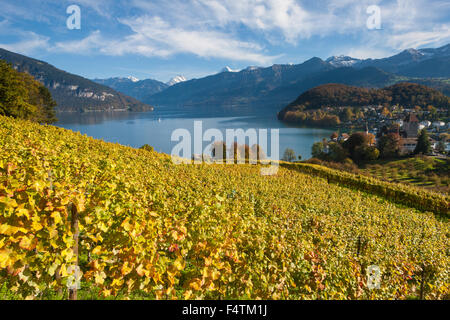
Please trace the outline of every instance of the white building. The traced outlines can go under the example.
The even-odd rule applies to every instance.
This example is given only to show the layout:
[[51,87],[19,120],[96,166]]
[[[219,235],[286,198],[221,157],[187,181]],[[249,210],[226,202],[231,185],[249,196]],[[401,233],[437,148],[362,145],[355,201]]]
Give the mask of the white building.
[[432,123],[432,126],[436,128],[444,127],[445,126],[445,122],[440,121],[436,121]]
[[430,121],[426,120],[423,120],[425,121],[421,121],[420,124],[419,122],[420,126],[424,126],[424,128],[429,128],[427,127],[431,126],[432,123]]

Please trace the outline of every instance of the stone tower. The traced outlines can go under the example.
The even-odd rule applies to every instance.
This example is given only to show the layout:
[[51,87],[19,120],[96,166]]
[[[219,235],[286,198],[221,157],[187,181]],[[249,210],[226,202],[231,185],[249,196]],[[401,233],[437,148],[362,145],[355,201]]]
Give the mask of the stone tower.
[[419,121],[415,114],[410,113],[405,119],[403,124],[403,128],[406,134],[407,138],[417,138],[419,130]]

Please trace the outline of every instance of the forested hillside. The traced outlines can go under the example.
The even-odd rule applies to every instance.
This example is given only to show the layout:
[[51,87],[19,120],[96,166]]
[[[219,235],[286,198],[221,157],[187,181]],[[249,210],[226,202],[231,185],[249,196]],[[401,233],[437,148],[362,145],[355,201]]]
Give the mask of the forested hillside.
[[437,90],[419,84],[411,83],[400,83],[381,89],[370,89],[340,84],[326,84],[309,90],[301,95],[293,102],[288,106],[303,106],[307,109],[318,109],[324,107],[357,106],[378,105],[387,105],[416,106],[424,107],[432,105],[438,108],[446,108],[450,107],[450,99]]
[[16,118],[27,119],[42,123],[52,123],[56,121],[55,114],[55,110],[56,104],[47,88],[40,83],[36,81],[33,77],[26,73],[22,73],[15,70],[10,65],[5,62],[0,60],[0,115],[10,116]]
[[116,91],[108,87],[94,82],[87,79],[58,69],[47,63],[5,50],[0,48],[0,59],[10,63],[18,71],[27,73],[34,77],[34,79],[46,86],[57,103],[56,111],[112,111],[116,110],[125,111],[135,111],[152,110],[152,107],[126,95]]
[[311,121],[320,121],[320,123],[330,125],[335,125],[340,123],[339,115],[335,111],[339,112],[338,108],[344,107],[383,106],[388,106],[399,105],[403,107],[413,108],[417,106],[424,108],[431,105],[437,108],[450,109],[450,98],[436,90],[420,84],[414,83],[400,83],[381,89],[371,89],[345,85],[341,84],[328,84],[316,87],[303,93],[294,101],[278,113],[278,119],[293,122],[304,122],[311,118]]

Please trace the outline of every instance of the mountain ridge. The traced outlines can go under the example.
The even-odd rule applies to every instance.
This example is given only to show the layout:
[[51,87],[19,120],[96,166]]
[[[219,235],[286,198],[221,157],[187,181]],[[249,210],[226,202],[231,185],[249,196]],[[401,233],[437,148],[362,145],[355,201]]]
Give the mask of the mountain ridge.
[[4,60],[12,65],[18,72],[25,72],[31,75],[38,81],[48,88],[57,104],[56,112],[67,111],[87,112],[92,111],[152,111],[153,107],[117,91],[111,88],[94,82],[90,80],[74,74],[61,70],[46,62],[35,59],[0,48],[0,59]]
[[99,79],[93,79],[92,81],[109,87],[122,93],[141,101],[149,94],[154,94],[162,91],[168,88],[169,86],[168,84],[152,79],[139,80],[133,77],[113,77],[115,78]]
[[436,49],[409,49],[387,58],[379,59],[358,59],[347,56],[333,56],[324,61],[318,57],[314,57],[300,64],[275,64],[269,67],[258,67],[246,68],[238,72],[223,72],[197,79],[187,81],[153,95],[149,95],[142,101],[152,104],[181,106],[185,108],[207,108],[212,105],[227,111],[236,110],[245,106],[253,109],[258,108],[277,109],[293,100],[302,92],[319,85],[333,82],[372,88],[382,88],[400,82],[408,81],[421,84],[426,84],[447,94],[450,94],[450,83],[436,77],[450,78],[450,44]]
[[59,105],[58,111],[129,110],[140,111],[153,109],[148,105],[171,106],[203,110],[211,113],[249,110],[253,113],[259,110],[277,110],[296,98],[299,94],[316,86],[328,83],[339,83],[370,88],[380,88],[406,81],[431,86],[450,96],[450,44],[433,49],[408,49],[390,57],[379,59],[359,59],[348,56],[333,56],[324,61],[317,56],[298,64],[277,64],[267,67],[248,67],[239,71],[226,67],[221,72],[201,78],[189,80],[182,76],[177,76],[167,83],[151,79],[142,80],[132,77],[89,80],[58,69],[45,62],[23,56],[0,49],[0,58],[9,59],[20,70],[31,74],[49,88]]
[[[412,48],[406,49],[395,55],[389,57],[378,59],[358,59],[347,57],[356,61],[352,66],[356,68],[361,68],[369,66],[373,66],[381,69],[384,71],[394,73],[398,75],[409,76],[416,76],[429,78],[432,77],[450,77],[450,43],[441,47],[435,48],[416,49]],[[423,64],[427,64],[427,69],[424,69]]]
[[175,85],[179,83],[186,82],[187,80],[184,76],[180,75],[178,75],[174,77],[165,84],[169,86],[169,87]]

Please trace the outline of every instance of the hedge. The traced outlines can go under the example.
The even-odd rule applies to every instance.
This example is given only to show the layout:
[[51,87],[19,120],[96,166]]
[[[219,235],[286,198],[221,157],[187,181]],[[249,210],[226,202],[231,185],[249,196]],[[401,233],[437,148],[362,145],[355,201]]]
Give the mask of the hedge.
[[301,172],[321,177],[325,179],[330,183],[337,183],[344,186],[364,191],[384,197],[391,201],[424,211],[429,211],[447,218],[449,215],[449,197],[421,189],[405,185],[386,182],[370,177],[362,175],[358,175],[333,169],[318,165],[303,163],[294,163],[280,162],[281,166],[289,169],[293,169]]

